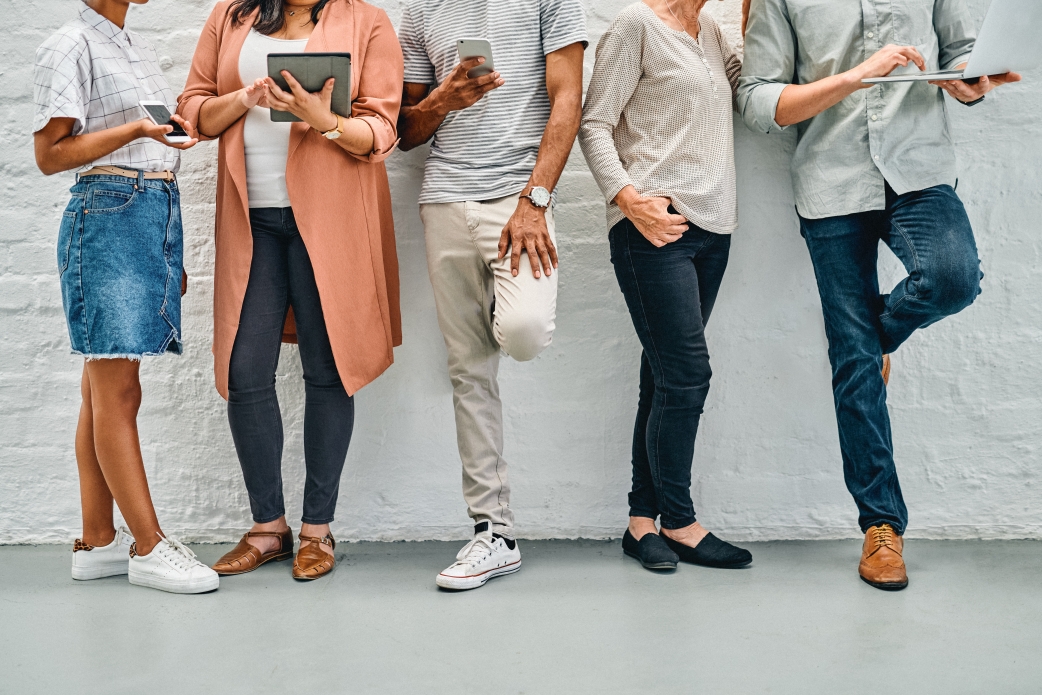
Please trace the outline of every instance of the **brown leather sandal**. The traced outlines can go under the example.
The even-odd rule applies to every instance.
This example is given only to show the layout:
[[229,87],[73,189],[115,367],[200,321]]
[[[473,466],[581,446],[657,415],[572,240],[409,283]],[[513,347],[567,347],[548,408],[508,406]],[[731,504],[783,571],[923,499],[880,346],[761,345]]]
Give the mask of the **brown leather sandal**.
[[[282,533],[272,532],[247,532],[233,549],[220,558],[211,568],[219,574],[225,576],[243,574],[254,570],[270,561],[283,561],[293,556],[293,537],[291,528]],[[280,539],[279,546],[274,550],[264,553],[254,546],[247,542],[249,537],[276,537]]]
[[336,543],[331,533],[327,533],[325,537],[321,538],[301,535],[297,537],[302,543],[308,541],[308,545],[301,547],[296,556],[293,567],[293,579],[307,581],[316,579],[330,573],[335,565],[335,557],[321,549],[319,545],[324,544],[335,550]]

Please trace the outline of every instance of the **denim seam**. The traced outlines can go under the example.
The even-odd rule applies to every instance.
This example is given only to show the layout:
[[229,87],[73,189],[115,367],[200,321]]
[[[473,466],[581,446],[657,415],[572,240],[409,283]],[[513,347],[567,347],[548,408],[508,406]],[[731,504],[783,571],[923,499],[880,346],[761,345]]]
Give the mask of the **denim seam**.
[[[911,251],[914,264],[913,270],[920,273],[921,269],[918,254],[908,235],[898,222],[891,221],[892,226],[899,234],[908,246]],[[915,296],[910,296],[907,292],[891,306],[887,307],[886,311],[880,315],[880,320],[892,318],[894,312],[909,300],[918,299],[918,286],[917,284]]]
[[86,303],[83,285],[83,238],[85,234],[86,214],[86,208],[85,208],[78,227],[79,232],[77,262],[77,286],[80,296],[80,309],[81,319],[83,326],[83,334],[86,345],[88,355],[93,353],[91,346],[90,334],[87,327],[86,310]]
[[[652,348],[652,352],[661,372],[661,359],[657,352],[657,347],[651,335],[651,331],[647,321],[643,297],[641,293],[635,269],[633,265],[630,238],[630,230],[626,229],[625,246],[625,255],[641,310],[641,320],[642,326],[648,337],[649,342]],[[661,475],[657,461],[659,432],[657,426],[654,435],[656,456],[653,464],[650,450],[648,454],[649,466],[655,488],[656,505],[661,516],[664,505],[661,496]],[[652,398],[652,408],[654,408],[654,400],[659,391],[656,387],[656,393]],[[647,434],[644,446],[647,446]],[[651,418],[649,413],[649,428]],[[665,400],[664,393],[661,399]]]

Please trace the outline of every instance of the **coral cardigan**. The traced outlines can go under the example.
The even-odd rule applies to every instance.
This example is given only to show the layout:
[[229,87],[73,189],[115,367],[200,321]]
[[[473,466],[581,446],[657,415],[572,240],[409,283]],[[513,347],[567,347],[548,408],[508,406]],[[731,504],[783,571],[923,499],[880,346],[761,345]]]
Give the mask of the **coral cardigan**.
[[[287,187],[297,225],[312,262],[330,342],[339,374],[348,393],[353,394],[384,372],[393,363],[393,347],[402,344],[398,268],[388,179],[383,161],[397,146],[396,124],[402,96],[403,57],[394,29],[385,12],[359,0],[329,0],[304,50],[352,53],[352,117],[365,120],[374,131],[374,152],[368,157],[352,155],[303,123],[292,123],[286,173]],[[245,118],[241,118],[219,136],[214,283],[214,368],[217,391],[227,400],[229,363],[250,273],[253,245],[248,209],[243,131]],[[196,124],[204,101],[243,88],[238,68],[240,51],[252,26],[253,15],[240,25],[234,25],[227,13],[232,0],[223,0],[215,6],[199,39],[184,93],[179,97],[178,114]],[[296,342],[292,314],[288,315],[283,341]]]

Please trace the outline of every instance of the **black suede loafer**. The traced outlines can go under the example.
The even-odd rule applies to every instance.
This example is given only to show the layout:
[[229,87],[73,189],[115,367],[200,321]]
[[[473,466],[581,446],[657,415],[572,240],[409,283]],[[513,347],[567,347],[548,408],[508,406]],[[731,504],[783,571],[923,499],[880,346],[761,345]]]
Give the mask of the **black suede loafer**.
[[717,568],[732,569],[744,567],[752,563],[751,553],[721,540],[710,533],[695,547],[690,547],[663,535],[662,539],[668,547],[676,553],[681,561],[702,566]]
[[655,571],[670,571],[676,569],[679,559],[678,555],[667,546],[662,537],[654,533],[646,533],[638,542],[627,529],[624,534],[622,544],[623,550],[626,555],[638,560],[644,568]]

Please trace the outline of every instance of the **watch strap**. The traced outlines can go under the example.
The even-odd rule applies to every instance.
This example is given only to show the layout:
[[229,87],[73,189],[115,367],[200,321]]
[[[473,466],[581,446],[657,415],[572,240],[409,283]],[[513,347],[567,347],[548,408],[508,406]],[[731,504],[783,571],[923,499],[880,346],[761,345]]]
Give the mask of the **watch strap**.
[[982,96],[977,99],[969,102],[961,102],[966,106],[973,106],[978,104],[984,101],[986,96]]

